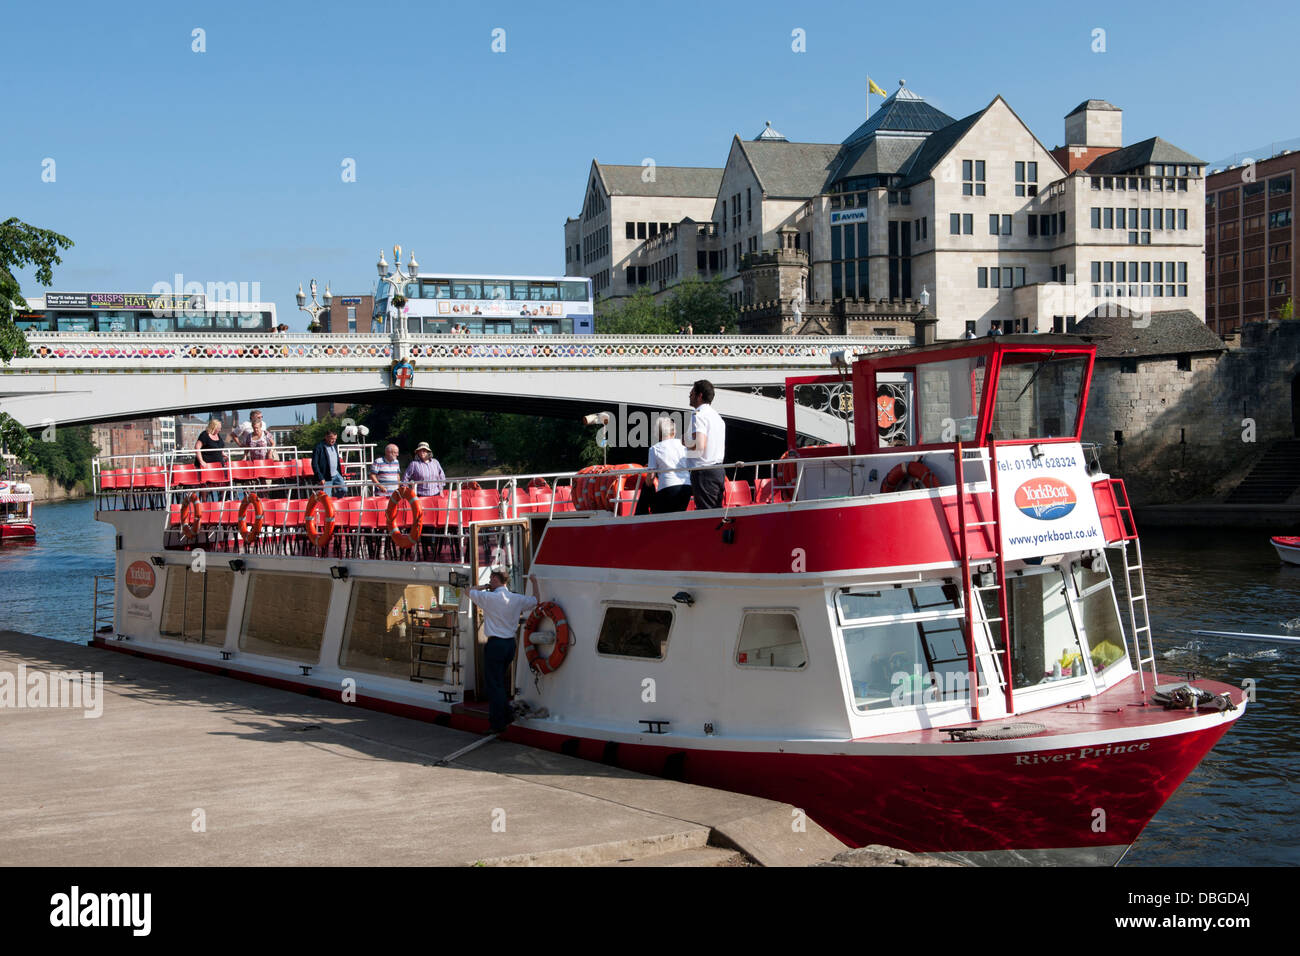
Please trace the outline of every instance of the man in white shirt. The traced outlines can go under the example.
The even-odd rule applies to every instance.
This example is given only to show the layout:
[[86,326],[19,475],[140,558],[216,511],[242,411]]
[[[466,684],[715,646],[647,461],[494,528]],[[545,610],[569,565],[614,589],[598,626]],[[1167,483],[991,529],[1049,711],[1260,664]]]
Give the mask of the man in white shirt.
[[[694,410],[685,445],[691,455],[685,463],[691,468],[701,468],[690,472],[692,491],[697,510],[722,508],[725,476],[722,466],[725,454],[725,423],[711,405],[714,395],[714,388],[708,380],[700,380],[694,383],[690,396],[690,403]],[[710,465],[717,465],[717,468],[703,468]]]
[[[522,616],[531,612],[539,603],[539,597],[512,593],[508,587],[508,572],[503,569],[492,569],[488,585],[469,589],[469,601],[482,610],[484,617],[484,629],[488,639],[483,652],[485,688],[488,696],[490,729],[492,733],[502,733],[513,719],[508,703],[510,667],[516,652],[516,633]],[[529,579],[535,596],[540,591],[534,574]]]
[[676,426],[671,418],[663,417],[656,422],[658,442],[650,448],[647,467],[653,470],[657,485],[653,491],[649,486],[649,475],[643,483],[636,510],[637,514],[660,514],[685,511],[692,496],[689,475],[685,469],[687,454],[685,447],[676,436]]

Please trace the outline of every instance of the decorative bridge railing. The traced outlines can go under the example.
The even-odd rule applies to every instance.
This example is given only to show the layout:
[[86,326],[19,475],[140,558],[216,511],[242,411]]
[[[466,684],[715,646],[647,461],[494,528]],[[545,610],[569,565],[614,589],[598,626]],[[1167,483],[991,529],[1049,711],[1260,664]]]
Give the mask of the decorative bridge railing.
[[823,337],[819,336],[509,336],[216,333],[108,333],[34,332],[27,334],[33,357],[15,360],[1,371],[6,374],[103,369],[147,371],[253,369],[279,370],[370,369],[386,366],[399,357],[425,369],[544,368],[620,369],[633,368],[801,368],[826,366],[835,351],[856,353],[909,347],[912,339],[894,336]]

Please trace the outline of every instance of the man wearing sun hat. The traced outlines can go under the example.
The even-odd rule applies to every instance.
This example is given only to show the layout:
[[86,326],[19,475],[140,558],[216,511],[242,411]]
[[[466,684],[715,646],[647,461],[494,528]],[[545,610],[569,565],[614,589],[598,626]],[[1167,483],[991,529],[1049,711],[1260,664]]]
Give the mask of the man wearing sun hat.
[[408,465],[402,479],[403,483],[416,485],[416,494],[422,496],[436,495],[442,492],[445,480],[445,475],[439,462],[432,457],[430,445],[426,442],[421,442],[416,447],[415,456]]

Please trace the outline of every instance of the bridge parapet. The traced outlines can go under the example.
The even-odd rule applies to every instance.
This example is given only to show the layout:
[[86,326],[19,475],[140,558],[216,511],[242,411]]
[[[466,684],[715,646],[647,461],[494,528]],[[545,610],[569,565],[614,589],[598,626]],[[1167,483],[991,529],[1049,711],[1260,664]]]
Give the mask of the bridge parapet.
[[[900,336],[482,336],[408,335],[404,339],[409,355],[420,368],[445,369],[629,368],[654,369],[817,367],[828,364],[830,355],[836,351],[862,352],[909,347],[913,339]],[[14,360],[3,372],[13,374],[84,370],[153,371],[251,369],[268,370],[371,369],[388,367],[396,355],[393,338],[387,335],[289,335],[246,333],[89,333],[41,332],[28,334],[33,358]]]

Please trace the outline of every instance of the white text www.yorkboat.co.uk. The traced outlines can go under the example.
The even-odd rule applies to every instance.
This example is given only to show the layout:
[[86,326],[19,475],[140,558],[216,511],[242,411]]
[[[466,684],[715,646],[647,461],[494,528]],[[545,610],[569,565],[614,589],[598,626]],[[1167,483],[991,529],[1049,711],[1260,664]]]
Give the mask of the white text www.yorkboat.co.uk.
[[20,663],[16,673],[0,672],[0,709],[81,709],[85,718],[99,718],[103,712],[103,672],[58,671],[50,672],[29,669]]

